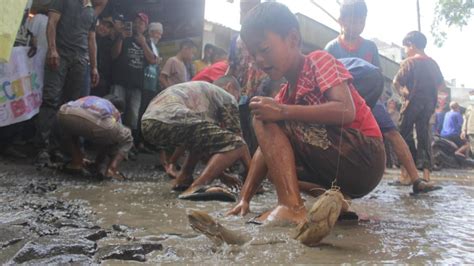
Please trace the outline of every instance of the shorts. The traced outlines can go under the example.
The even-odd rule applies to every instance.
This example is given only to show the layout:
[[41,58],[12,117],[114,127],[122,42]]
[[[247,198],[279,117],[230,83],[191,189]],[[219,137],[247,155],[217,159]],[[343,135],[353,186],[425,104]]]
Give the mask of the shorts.
[[344,194],[354,198],[360,198],[372,191],[379,183],[383,175],[385,168],[385,152],[382,138],[370,137],[364,136],[359,130],[304,123],[293,121],[286,121],[283,126],[284,129],[289,138],[294,151],[298,180],[314,183],[329,189],[336,179],[335,185],[339,186]]
[[454,135],[450,136],[442,137],[444,138],[451,141],[455,143],[458,147],[459,148],[467,143],[466,142],[466,141],[461,139],[460,135]]
[[377,103],[372,110],[372,113],[375,119],[378,124],[380,129],[383,134],[389,132],[393,130],[397,130],[397,127],[391,118],[390,115],[383,104],[379,102],[377,102]]
[[64,139],[69,140],[74,137],[82,137],[91,142],[99,145],[106,149],[106,153],[111,156],[115,156],[118,152],[126,157],[133,145],[133,138],[130,130],[111,117],[109,118],[99,118],[94,114],[81,108],[76,108],[63,105],[60,109],[57,115],[59,125],[63,134]]
[[184,146],[188,150],[203,153],[210,155],[234,150],[242,146],[246,145],[242,137],[228,130],[222,128],[210,122],[205,121],[195,124],[186,125],[180,124],[172,124],[164,123],[157,120],[149,119],[142,121],[142,133],[145,140],[149,143],[160,149],[168,151],[180,146]]

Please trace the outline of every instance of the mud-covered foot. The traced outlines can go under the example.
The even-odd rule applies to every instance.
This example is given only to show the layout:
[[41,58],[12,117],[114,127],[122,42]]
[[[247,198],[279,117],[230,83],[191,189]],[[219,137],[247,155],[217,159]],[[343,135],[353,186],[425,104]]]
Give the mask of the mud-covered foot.
[[277,207],[271,210],[265,212],[249,221],[249,223],[268,225],[277,226],[281,226],[296,225],[306,221],[306,209],[302,206],[295,210],[282,205],[278,205]]
[[412,188],[413,190],[413,194],[426,193],[437,190],[442,189],[442,187],[440,186],[435,185],[434,183],[420,178],[418,178],[413,184]]
[[322,239],[329,235],[342,211],[348,210],[349,205],[339,190],[327,190],[323,195],[321,195],[308,212],[307,219],[305,222],[300,223],[296,229],[296,234],[295,239],[298,240],[304,244],[310,246],[318,245]]
[[189,189],[193,181],[192,177],[188,178],[179,178],[172,180],[172,190],[181,192],[185,191]]
[[35,165],[37,168],[41,168],[50,166],[51,164],[51,159],[48,151],[44,150],[43,150],[41,151],[40,151],[35,159]]
[[177,178],[179,173],[175,165],[173,164],[165,164],[164,167],[165,171],[170,178],[175,179]]

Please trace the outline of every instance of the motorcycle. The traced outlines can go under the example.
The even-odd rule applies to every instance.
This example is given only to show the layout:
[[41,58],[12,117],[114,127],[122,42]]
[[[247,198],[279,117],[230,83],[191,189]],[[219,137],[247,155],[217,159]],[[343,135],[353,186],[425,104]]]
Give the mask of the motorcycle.
[[438,171],[447,168],[469,168],[474,167],[474,160],[470,158],[455,155],[455,151],[459,148],[454,142],[439,136],[434,136],[432,144],[433,164],[433,170]]

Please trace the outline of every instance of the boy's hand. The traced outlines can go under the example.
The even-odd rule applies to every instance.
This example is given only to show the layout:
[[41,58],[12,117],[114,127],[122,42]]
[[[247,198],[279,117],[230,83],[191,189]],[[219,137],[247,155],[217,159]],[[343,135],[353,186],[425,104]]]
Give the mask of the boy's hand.
[[245,201],[246,200],[241,200],[236,206],[226,213],[226,215],[238,215],[245,216],[250,210],[249,206],[249,202]]
[[269,121],[273,122],[285,119],[284,118],[284,110],[283,105],[277,103],[273,98],[267,97],[256,96],[251,99],[249,106],[252,112],[256,119],[264,121]]

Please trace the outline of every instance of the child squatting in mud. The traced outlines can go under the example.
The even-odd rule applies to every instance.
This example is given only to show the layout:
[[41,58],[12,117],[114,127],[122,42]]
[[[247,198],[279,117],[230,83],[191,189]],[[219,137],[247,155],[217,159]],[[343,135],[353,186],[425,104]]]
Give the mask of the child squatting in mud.
[[248,175],[242,188],[240,202],[228,213],[246,215],[249,211],[249,203],[266,175],[275,186],[278,199],[277,207],[261,216],[256,220],[263,221],[281,220],[297,223],[304,222],[306,218],[306,211],[300,192],[321,189],[329,189],[334,184],[340,188],[345,197],[358,198],[367,194],[377,186],[383,175],[385,164],[385,152],[380,130],[368,106],[351,84],[352,77],[342,64],[325,51],[316,51],[304,56],[300,50],[301,36],[297,20],[287,7],[281,4],[268,2],[259,5],[249,12],[242,25],[241,36],[249,51],[259,68],[265,71],[271,79],[276,80],[286,77],[287,81],[275,98],[259,97],[252,98],[250,105],[254,117],[253,122],[259,145],[251,163]]

